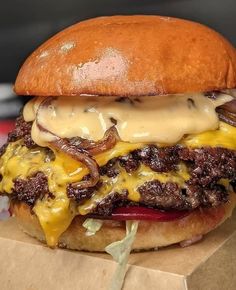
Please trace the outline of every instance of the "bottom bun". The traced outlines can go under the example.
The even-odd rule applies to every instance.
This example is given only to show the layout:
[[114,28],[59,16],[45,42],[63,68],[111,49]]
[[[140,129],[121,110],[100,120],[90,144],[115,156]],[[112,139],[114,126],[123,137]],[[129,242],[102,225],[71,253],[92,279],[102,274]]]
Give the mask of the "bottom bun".
[[[140,221],[135,241],[132,248],[134,250],[144,250],[171,245],[182,241],[194,239],[197,236],[203,235],[211,231],[231,216],[233,210],[236,204],[236,195],[232,192],[229,202],[216,208],[200,209],[194,211],[189,215],[181,219],[169,222],[160,222]],[[86,218],[77,216],[66,231],[61,236],[59,240],[59,247],[77,250],[94,251],[103,252],[106,246],[116,241],[123,239],[125,235],[125,222],[105,220],[102,227],[94,236],[86,236],[86,230],[82,225],[85,219]],[[37,217],[32,212],[28,206],[23,203],[12,203],[11,208],[17,219],[20,226],[24,232],[36,238],[41,241],[45,242],[45,237]]]

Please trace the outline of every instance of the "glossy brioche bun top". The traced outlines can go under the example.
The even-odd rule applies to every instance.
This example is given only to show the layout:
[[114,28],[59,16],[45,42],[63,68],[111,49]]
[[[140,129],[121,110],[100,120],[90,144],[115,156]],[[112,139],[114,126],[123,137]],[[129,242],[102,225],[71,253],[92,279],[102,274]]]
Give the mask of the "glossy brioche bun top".
[[236,50],[231,44],[215,31],[200,24],[185,20],[167,17],[153,16],[140,16],[122,16],[102,17],[84,21],[74,25],[57,34],[42,45],[25,61],[18,75],[15,85],[15,93],[23,95],[52,96],[89,94],[106,96],[111,95],[135,96],[140,95],[155,95],[175,93],[196,92],[236,88]]

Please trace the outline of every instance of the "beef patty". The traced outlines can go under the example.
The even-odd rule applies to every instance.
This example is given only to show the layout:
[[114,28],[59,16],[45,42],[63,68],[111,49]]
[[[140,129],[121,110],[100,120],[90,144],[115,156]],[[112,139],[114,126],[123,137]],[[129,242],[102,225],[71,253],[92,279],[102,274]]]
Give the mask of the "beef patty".
[[[149,207],[167,210],[171,209],[186,210],[191,210],[200,207],[214,207],[219,205],[228,201],[228,191],[220,180],[225,179],[229,180],[232,186],[235,187],[236,181],[236,151],[223,148],[213,148],[207,147],[196,149],[191,149],[178,146],[161,147],[159,148],[154,145],[148,145],[145,147],[131,152],[127,155],[112,159],[104,166],[100,167],[100,175],[108,177],[112,179],[119,175],[121,168],[130,174],[134,173],[142,164],[148,167],[154,172],[163,173],[172,172],[176,171],[180,162],[185,164],[188,170],[190,177],[182,187],[176,183],[172,182],[162,183],[156,179],[146,182],[136,189],[140,193],[141,199],[137,205],[144,205]],[[48,182],[46,176],[41,172],[37,172],[32,176],[25,180],[18,178],[14,183],[13,198],[24,202],[32,206],[35,204],[36,200],[46,195],[52,196],[48,189]],[[110,192],[96,207],[92,212],[104,216],[110,215],[113,209],[120,206],[128,206],[135,203],[128,200],[128,190],[125,188],[118,192]],[[13,142],[22,138],[26,147],[31,148],[37,146],[31,138],[31,123],[26,123],[21,115],[17,120],[15,130],[9,134],[8,142]],[[84,189],[78,189],[68,184],[67,191],[68,197],[80,203],[89,198],[103,185],[100,180],[95,187]],[[4,146],[0,152],[2,154],[4,153],[6,146]],[[74,138],[68,142],[76,143]],[[88,179],[89,175],[83,178]]]

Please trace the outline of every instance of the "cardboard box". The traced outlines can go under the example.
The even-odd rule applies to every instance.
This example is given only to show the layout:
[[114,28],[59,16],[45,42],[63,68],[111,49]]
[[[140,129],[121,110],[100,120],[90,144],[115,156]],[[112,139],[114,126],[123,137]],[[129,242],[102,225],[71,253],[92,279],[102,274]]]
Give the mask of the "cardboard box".
[[[115,269],[116,265],[108,255],[104,254],[92,254],[59,249],[53,250],[48,248],[21,232],[18,228],[13,217],[11,220],[0,222],[0,289],[3,290],[61,290],[73,289],[86,290],[103,290],[107,289],[111,278]],[[173,246],[154,252],[135,253],[130,256],[129,266],[124,285],[124,290],[131,290],[135,289],[142,290],[214,290],[236,290],[236,276],[235,272],[236,260],[236,212],[233,217],[227,221],[219,228],[206,236],[202,242],[183,249],[177,246]]]

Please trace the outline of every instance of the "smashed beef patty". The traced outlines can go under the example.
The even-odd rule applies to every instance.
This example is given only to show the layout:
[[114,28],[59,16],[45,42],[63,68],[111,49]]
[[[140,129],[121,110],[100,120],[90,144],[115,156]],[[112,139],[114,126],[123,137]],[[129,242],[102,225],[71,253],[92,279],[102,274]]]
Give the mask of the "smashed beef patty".
[[[228,191],[223,184],[218,184],[222,178],[231,180],[233,186],[236,179],[236,166],[235,151],[219,148],[204,148],[192,150],[184,148],[177,148],[177,145],[174,151],[177,156],[175,159],[176,167],[179,162],[186,162],[190,177],[182,188],[177,183],[171,182],[162,183],[157,180],[148,181],[141,185],[137,189],[141,197],[138,204],[154,208],[169,210],[169,209],[190,210],[200,207],[214,207],[219,205],[228,201]],[[33,206],[38,198],[42,198],[45,194],[52,196],[48,191],[48,182],[46,177],[43,173],[39,172],[25,180],[17,178],[14,183],[13,197],[30,205]],[[128,156],[124,156],[110,160],[106,165],[100,168],[100,172],[101,176],[106,176],[112,179],[117,177],[120,173],[121,168],[125,169],[129,174],[133,174],[143,162],[141,157],[137,159],[143,151],[148,152],[146,147],[129,154]],[[121,206],[127,206],[134,203],[128,200],[128,190],[124,187],[121,192],[115,192],[111,190],[93,210],[93,213],[105,216],[110,215],[114,208]],[[93,194],[99,190],[102,185],[102,180],[95,186],[90,188],[82,189],[75,188],[72,184],[68,184],[67,189],[67,193],[68,197],[74,200],[79,204],[91,198]],[[168,155],[173,153],[173,150],[169,148],[155,148],[163,152],[160,154],[166,154],[166,160]],[[166,170],[165,163],[165,159],[159,160],[162,170]],[[207,159],[205,163],[203,159],[199,162],[200,155]],[[132,164],[136,163],[132,170],[130,165],[132,159]],[[126,165],[123,160],[130,160]],[[211,161],[212,168],[207,160]],[[89,175],[83,178],[88,179]],[[182,154],[187,161],[183,159]]]
[[[162,183],[156,179],[146,182],[137,188],[140,195],[140,201],[136,205],[140,204],[150,207],[169,210],[169,209],[190,210],[200,207],[214,207],[219,205],[228,201],[228,191],[220,180],[225,179],[230,181],[233,187],[236,181],[236,151],[223,148],[212,148],[208,147],[196,149],[183,148],[179,145],[159,148],[154,145],[149,145],[141,149],[135,150],[127,155],[112,159],[106,165],[99,168],[100,176],[106,176],[112,179],[117,177],[120,173],[121,168],[130,174],[135,173],[142,164],[148,167],[153,171],[160,173],[175,172],[180,162],[184,163],[188,171],[190,178],[186,181],[184,186],[180,187],[177,183],[171,182]],[[14,181],[13,198],[24,202],[33,207],[37,199],[41,199],[46,195],[53,196],[48,189],[48,181],[46,176],[41,172],[37,172],[25,180],[19,178]],[[105,216],[110,215],[113,209],[120,206],[127,206],[135,203],[128,200],[128,190],[124,188],[119,192],[115,192],[111,190],[93,210],[93,213]],[[24,144],[28,149],[37,146],[31,138],[31,123],[26,123],[21,115],[17,120],[15,130],[9,134],[8,142],[14,142],[20,139],[24,140]],[[79,204],[91,198],[94,193],[100,189],[103,181],[99,181],[96,186],[84,189],[79,189],[72,186],[72,184],[68,184],[67,189],[67,193],[68,197],[74,200]],[[4,146],[0,153],[3,154],[5,150],[6,146]],[[75,137],[69,141],[75,144]],[[89,175],[83,178],[88,179]],[[50,149],[47,154],[51,154]]]
[[[120,168],[122,167],[129,173],[135,172],[139,167],[143,163],[154,171],[160,173],[173,171],[180,162],[185,163],[189,173],[190,177],[182,188],[176,183],[172,182],[161,183],[160,181],[154,180],[146,182],[137,189],[141,196],[139,204],[155,208],[169,210],[169,209],[186,210],[191,210],[200,207],[215,207],[228,201],[229,196],[228,191],[223,184],[220,184],[221,179],[227,179],[231,181],[231,185],[234,185],[236,178],[236,151],[220,148],[214,148],[188,149],[177,146],[162,148],[158,148],[152,145],[142,149],[136,150],[128,155],[110,160],[106,165],[100,168],[100,174],[113,178],[120,174]],[[96,207],[95,211],[105,215],[110,214],[115,207],[123,205],[133,204],[128,199],[128,194],[112,192]],[[76,189],[70,184],[67,189],[67,193],[70,198],[74,199],[79,203],[87,199],[91,198],[94,192],[100,188],[97,187],[85,189]],[[169,163],[170,159],[175,160],[170,170]],[[152,165],[158,162],[158,167],[154,168]],[[158,154],[153,154],[154,150]]]

